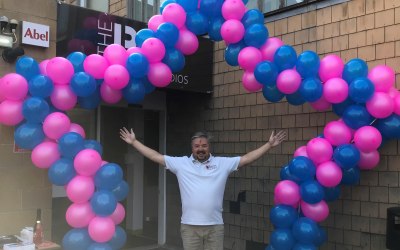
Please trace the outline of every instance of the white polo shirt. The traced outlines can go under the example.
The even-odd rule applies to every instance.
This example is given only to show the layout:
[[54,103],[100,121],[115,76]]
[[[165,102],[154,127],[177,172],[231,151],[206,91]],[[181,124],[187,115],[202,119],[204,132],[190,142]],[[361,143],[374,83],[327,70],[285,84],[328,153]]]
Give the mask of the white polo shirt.
[[214,225],[223,224],[222,213],[223,196],[227,179],[230,173],[238,169],[240,157],[215,157],[211,156],[208,160],[202,163],[194,159],[193,156],[173,157],[164,155],[166,167],[177,176],[181,195],[182,207],[182,212],[181,223],[191,225]]

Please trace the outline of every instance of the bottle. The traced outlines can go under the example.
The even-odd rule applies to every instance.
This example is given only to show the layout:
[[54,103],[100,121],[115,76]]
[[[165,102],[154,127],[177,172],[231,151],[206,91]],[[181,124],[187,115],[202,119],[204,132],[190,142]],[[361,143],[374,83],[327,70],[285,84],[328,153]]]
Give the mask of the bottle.
[[36,223],[35,224],[33,234],[33,242],[36,246],[40,245],[43,241],[44,236],[43,231],[43,226],[41,222],[41,209],[37,209]]

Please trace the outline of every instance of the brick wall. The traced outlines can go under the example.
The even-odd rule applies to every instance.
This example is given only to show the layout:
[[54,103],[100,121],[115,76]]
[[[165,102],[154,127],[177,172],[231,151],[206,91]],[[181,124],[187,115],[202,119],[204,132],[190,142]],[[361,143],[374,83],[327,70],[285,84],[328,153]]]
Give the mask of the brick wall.
[[127,1],[125,0],[110,0],[110,2],[109,13],[115,15],[126,17],[127,15]]

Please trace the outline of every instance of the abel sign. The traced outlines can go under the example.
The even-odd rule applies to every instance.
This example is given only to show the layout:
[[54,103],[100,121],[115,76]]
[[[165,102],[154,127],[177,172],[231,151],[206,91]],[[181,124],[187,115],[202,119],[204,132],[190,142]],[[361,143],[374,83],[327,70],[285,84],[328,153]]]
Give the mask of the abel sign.
[[23,21],[22,24],[22,43],[36,46],[45,47],[49,47],[49,26],[30,22]]

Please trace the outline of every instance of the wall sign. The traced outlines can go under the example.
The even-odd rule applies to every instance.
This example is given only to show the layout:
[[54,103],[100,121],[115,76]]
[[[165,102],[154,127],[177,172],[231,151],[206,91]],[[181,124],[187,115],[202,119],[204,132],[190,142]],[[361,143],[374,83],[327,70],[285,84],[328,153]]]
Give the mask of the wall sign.
[[30,22],[24,21],[22,21],[22,43],[25,44],[43,47],[49,47],[50,34],[49,33],[50,29],[49,26]]

